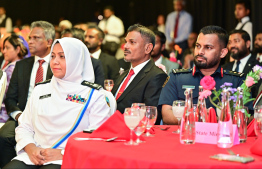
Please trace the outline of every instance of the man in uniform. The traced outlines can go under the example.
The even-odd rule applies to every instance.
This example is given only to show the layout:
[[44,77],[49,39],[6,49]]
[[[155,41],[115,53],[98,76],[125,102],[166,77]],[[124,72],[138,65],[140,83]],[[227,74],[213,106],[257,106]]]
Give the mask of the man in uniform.
[[[221,69],[220,63],[221,59],[225,57],[228,52],[227,46],[228,40],[228,35],[226,31],[220,27],[216,26],[206,26],[200,30],[196,44],[194,52],[194,60],[195,66],[191,69],[187,69],[173,70],[173,73],[170,74],[170,78],[162,90],[161,93],[158,105],[158,109],[162,111],[163,122],[166,124],[177,124],[177,120],[173,114],[172,109],[172,104],[174,100],[185,100],[184,92],[186,88],[193,88],[193,103],[196,104],[197,102],[199,93],[198,88],[200,84],[200,80],[205,76],[209,76],[213,77],[216,83],[215,87],[217,90],[221,88],[219,87],[226,82],[234,83],[233,84],[234,89],[239,86],[243,83],[244,78],[243,74],[225,70]],[[207,108],[213,106],[207,98],[206,103]]]

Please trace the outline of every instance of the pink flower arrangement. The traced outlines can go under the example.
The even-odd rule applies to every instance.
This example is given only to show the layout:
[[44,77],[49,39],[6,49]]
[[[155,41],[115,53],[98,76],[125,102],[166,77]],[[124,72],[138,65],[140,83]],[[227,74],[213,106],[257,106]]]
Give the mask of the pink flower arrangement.
[[176,56],[174,52],[171,52],[170,55],[170,59],[169,60],[173,62],[177,62],[177,60]]
[[245,83],[247,87],[251,87],[254,83],[255,85],[254,78],[253,77],[247,76]]
[[199,92],[199,97],[201,100],[205,98],[206,98],[212,94],[213,93],[209,90],[204,90],[203,92]]
[[209,76],[205,76],[205,77],[201,79],[200,84],[202,87],[203,85],[203,89],[206,90],[213,90],[215,87],[216,83],[213,77]]
[[161,64],[157,65],[157,66],[162,69],[165,73],[167,73],[166,68],[163,64]]

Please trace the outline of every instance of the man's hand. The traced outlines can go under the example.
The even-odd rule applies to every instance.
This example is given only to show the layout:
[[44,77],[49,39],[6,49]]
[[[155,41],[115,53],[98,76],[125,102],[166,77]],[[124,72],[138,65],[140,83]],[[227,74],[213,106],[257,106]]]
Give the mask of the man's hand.
[[62,160],[63,156],[61,153],[61,149],[54,149],[48,148],[46,149],[42,149],[41,151],[41,155],[44,157],[45,161],[46,162],[58,160]]
[[170,42],[168,45],[171,52],[172,50],[173,52],[174,48],[175,43],[173,42]]
[[166,124],[170,125],[174,125],[178,124],[178,122],[177,118],[173,115],[172,106],[168,105],[162,105],[162,113],[163,123]]
[[18,121],[18,119],[22,113],[18,113],[15,118],[16,121]]
[[24,147],[25,152],[28,154],[28,155],[32,163],[36,165],[43,165],[45,162],[44,156],[42,156],[40,152],[41,152],[42,148],[36,147],[36,145],[32,143],[29,144]]

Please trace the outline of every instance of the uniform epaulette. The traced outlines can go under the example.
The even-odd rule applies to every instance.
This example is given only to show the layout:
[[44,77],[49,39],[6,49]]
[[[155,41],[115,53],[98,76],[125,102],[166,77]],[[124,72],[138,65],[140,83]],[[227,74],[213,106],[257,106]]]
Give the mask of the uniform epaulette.
[[179,73],[187,73],[192,72],[192,69],[173,69],[173,72],[174,74]]
[[89,82],[87,81],[83,81],[81,84],[85,86],[86,86],[99,90],[101,87],[102,89],[102,86],[98,84]]
[[237,72],[233,71],[224,70],[224,73],[230,75],[232,75],[240,77],[244,76],[244,73]]
[[49,80],[44,80],[46,81],[36,83],[36,85],[35,86],[43,84],[50,83],[51,81],[51,79],[47,79]]

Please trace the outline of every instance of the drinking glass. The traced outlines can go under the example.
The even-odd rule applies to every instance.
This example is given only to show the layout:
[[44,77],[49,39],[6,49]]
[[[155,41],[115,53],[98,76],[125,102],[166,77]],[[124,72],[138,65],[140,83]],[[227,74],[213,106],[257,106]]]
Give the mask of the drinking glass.
[[249,112],[247,107],[243,106],[243,107],[236,108],[234,113],[233,120],[233,124],[236,124],[238,130],[238,134],[240,142],[241,143],[242,143],[246,142],[247,138],[247,118],[246,113],[248,113]]
[[155,136],[151,134],[150,133],[149,131],[153,125],[155,124],[157,117],[157,108],[154,106],[146,106],[146,110],[145,115],[147,119],[147,122],[146,127],[147,131],[145,135],[145,136],[150,137]]
[[259,137],[261,134],[262,136],[262,105],[257,106],[255,107],[254,118],[255,119],[254,124],[254,128],[256,136]]
[[131,107],[131,108],[135,108],[139,110],[140,116],[140,121],[138,125],[135,129],[136,130],[134,130],[137,136],[138,136],[136,142],[137,143],[142,143],[145,141],[141,141],[139,138],[141,134],[143,134],[146,128],[147,118],[146,119],[145,114],[146,110],[145,103],[133,103]]
[[107,91],[111,92],[112,89],[114,85],[114,81],[110,79],[106,79],[105,81],[104,79],[104,87]]
[[174,116],[177,118],[178,122],[178,128],[177,130],[172,132],[173,133],[179,134],[180,132],[180,121],[183,116],[184,111],[185,107],[185,101],[181,100],[175,100],[173,103],[173,104],[172,108]]
[[139,113],[138,109],[132,108],[125,108],[124,114],[124,118],[125,124],[129,127],[130,131],[130,141],[124,144],[127,145],[138,145],[137,143],[133,141],[132,134],[132,133],[139,123],[140,119]]

